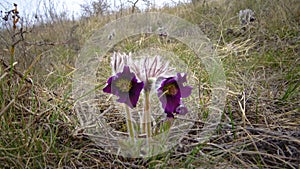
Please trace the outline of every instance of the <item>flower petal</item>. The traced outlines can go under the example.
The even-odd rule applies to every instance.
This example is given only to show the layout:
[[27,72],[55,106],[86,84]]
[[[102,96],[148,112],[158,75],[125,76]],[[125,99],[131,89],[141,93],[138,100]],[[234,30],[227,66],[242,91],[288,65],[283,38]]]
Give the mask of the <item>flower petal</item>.
[[129,66],[124,66],[122,74],[128,75],[131,74],[129,75],[133,74],[134,77],[134,74],[130,72]]
[[131,103],[133,107],[136,107],[140,94],[140,93],[144,86],[144,83],[142,82],[133,82],[132,86],[133,84],[133,86],[129,93],[129,98]]
[[180,88],[181,97],[184,98],[185,98],[191,95],[192,87],[190,86],[187,86]]
[[111,88],[112,82],[113,77],[110,77],[107,82],[107,85],[103,88],[103,92],[109,93],[113,93],[112,92]]
[[164,108],[165,113],[174,113],[176,109],[180,104],[180,98],[177,94],[177,96],[163,95],[165,96],[160,97],[160,100],[162,104],[163,110]]
[[183,83],[187,82],[186,76],[187,76],[186,72],[182,77],[180,73],[177,73],[177,82],[181,93],[181,97],[184,98],[189,97],[187,96],[191,95],[192,87],[190,86],[183,86]]
[[189,112],[188,111],[187,107],[181,104],[182,105],[179,105],[176,109],[176,114],[184,115]]
[[117,99],[117,102],[126,104],[127,105],[131,108],[133,108],[133,107],[130,101],[128,93],[126,94],[122,93],[124,94],[117,95],[120,97]]

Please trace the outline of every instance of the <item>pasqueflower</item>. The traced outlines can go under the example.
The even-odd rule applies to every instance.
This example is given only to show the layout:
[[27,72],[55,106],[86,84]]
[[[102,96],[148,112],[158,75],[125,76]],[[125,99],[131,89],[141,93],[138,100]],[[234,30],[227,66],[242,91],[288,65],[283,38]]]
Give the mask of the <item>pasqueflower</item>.
[[167,113],[167,117],[171,117],[170,118],[174,117],[173,113],[180,114],[186,114],[188,111],[186,107],[182,104],[181,98],[185,98],[189,96],[191,94],[192,88],[191,86],[184,86],[183,83],[187,82],[186,77],[188,75],[184,74],[183,76],[179,73],[177,73],[177,76],[165,78],[159,78],[158,81],[161,81],[161,84],[157,91],[158,91],[158,96],[163,108],[165,113]]
[[140,94],[140,93],[144,86],[144,82],[138,82],[138,81],[134,73],[130,72],[130,68],[128,66],[124,66],[122,72],[120,72],[113,76],[108,79],[107,84],[103,89],[104,92],[109,93],[120,97],[116,100],[121,103],[125,103],[127,105],[131,108],[136,107]]

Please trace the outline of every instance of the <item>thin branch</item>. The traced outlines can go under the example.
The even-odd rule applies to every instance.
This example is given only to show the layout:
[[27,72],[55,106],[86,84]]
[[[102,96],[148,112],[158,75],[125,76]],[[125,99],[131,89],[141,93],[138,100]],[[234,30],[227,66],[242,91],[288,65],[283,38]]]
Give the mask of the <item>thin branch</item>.
[[139,1],[140,0],[133,1],[135,2],[128,0],[129,3],[133,4],[132,7],[132,13],[136,12],[135,11],[136,5]]

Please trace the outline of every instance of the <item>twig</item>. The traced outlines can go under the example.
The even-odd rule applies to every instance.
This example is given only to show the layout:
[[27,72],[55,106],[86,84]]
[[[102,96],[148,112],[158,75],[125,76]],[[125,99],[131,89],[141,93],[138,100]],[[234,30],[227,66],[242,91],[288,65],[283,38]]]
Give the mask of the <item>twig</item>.
[[246,126],[246,121],[252,126],[246,115],[246,96],[244,91],[243,94],[243,95],[241,99],[243,102],[242,104],[240,100],[238,100],[238,103],[242,112],[242,117],[243,125]]
[[129,1],[128,2],[133,4],[132,9],[132,13],[134,13],[136,7],[136,3],[137,4],[139,0],[135,0],[135,2]]

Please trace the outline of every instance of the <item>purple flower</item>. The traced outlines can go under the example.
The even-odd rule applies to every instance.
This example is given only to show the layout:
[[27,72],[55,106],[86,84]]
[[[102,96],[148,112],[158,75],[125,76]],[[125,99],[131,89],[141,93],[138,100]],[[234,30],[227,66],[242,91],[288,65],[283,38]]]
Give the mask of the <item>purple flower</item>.
[[180,114],[186,114],[188,111],[186,107],[181,103],[181,98],[185,98],[189,96],[191,93],[192,87],[190,86],[183,86],[183,83],[187,81],[186,79],[186,75],[185,73],[182,77],[180,73],[177,73],[177,76],[173,77],[163,78],[159,78],[158,81],[161,81],[161,85],[158,89],[158,95],[159,99],[161,102],[164,109],[165,113],[167,113],[167,117],[171,118],[174,117],[173,113]]
[[117,101],[121,103],[125,103],[126,104],[131,108],[136,107],[138,99],[139,99],[140,93],[144,86],[144,82],[137,82],[137,79],[134,73],[130,72],[130,70],[128,66],[124,66],[123,71],[118,73],[114,76],[110,77],[107,82],[107,84],[103,89],[104,92],[109,93],[115,95],[119,97]]

